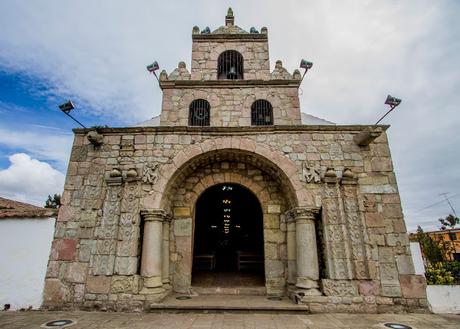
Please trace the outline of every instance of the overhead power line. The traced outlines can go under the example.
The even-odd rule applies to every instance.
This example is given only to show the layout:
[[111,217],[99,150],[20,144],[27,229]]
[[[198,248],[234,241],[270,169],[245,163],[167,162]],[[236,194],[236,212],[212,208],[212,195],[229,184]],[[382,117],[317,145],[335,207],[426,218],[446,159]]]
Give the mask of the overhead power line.
[[[422,211],[433,207],[446,201],[447,200],[442,200],[440,201],[439,201],[423,208],[419,209],[414,212],[414,214],[416,214]],[[455,197],[460,196],[460,193],[457,193],[449,197],[451,199]]]
[[448,203],[455,216],[456,218],[457,216],[457,215],[454,208],[453,207],[448,197],[447,196],[448,193],[441,193],[441,195],[443,195],[445,199]]

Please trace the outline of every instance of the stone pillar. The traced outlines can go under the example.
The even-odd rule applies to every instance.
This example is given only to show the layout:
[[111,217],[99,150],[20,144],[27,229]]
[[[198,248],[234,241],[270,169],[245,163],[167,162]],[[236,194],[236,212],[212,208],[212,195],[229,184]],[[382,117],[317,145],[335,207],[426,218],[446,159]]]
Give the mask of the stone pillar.
[[296,283],[296,229],[296,225],[294,220],[287,222],[287,248],[288,270],[288,276],[287,281],[290,285]]
[[296,232],[295,236],[296,250],[296,269],[297,273],[296,288],[305,289],[304,295],[321,295],[321,292],[318,290],[319,286],[319,274],[318,255],[316,239],[315,220],[315,215],[320,210],[316,208],[296,208],[288,212],[290,219],[295,221],[295,226]]
[[141,215],[144,221],[144,227],[142,248],[141,269],[141,275],[143,278],[143,284],[144,288],[158,288],[162,286],[162,278],[163,266],[162,262],[163,236],[163,222],[167,217],[164,211],[159,209],[155,210],[141,211]]
[[168,218],[164,220],[163,225],[163,234],[162,255],[162,283],[167,285],[170,281],[169,277],[170,273],[169,271],[170,263],[169,255],[170,233],[170,219]]

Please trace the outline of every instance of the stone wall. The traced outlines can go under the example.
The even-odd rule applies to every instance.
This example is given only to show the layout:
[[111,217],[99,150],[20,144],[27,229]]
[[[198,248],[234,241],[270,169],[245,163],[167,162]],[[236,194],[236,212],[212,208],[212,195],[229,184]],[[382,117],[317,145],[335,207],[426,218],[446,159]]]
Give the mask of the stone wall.
[[[81,130],[77,130],[71,156],[45,284],[45,307],[67,307],[117,309],[141,309],[158,300],[156,293],[167,293],[172,289],[186,291],[192,254],[183,253],[192,243],[191,227],[195,200],[200,191],[216,183],[234,180],[254,191],[264,208],[265,266],[267,278],[273,277],[275,281],[266,283],[268,293],[280,293],[280,286],[299,302],[309,304],[312,311],[345,310],[369,312],[426,308],[425,288],[423,278],[415,276],[391,158],[385,133],[368,146],[361,147],[354,144],[353,137],[365,127],[357,126],[298,126],[294,127],[222,128],[195,128],[179,127],[102,129],[103,145],[96,147],[90,144]],[[297,207],[322,208],[316,224],[323,233],[319,241],[324,247],[323,272],[319,286],[324,296],[307,296],[286,281],[294,283],[296,258],[289,250],[289,237],[296,228],[283,225],[283,212]],[[169,253],[163,253],[170,263],[168,277],[160,289],[146,289],[139,273],[142,236],[140,211],[161,208],[172,217],[169,233]]]
[[191,102],[196,99],[206,99],[210,104],[210,126],[219,127],[251,126],[251,106],[254,101],[258,99],[264,99],[269,101],[273,108],[273,119],[275,125],[300,125],[301,123],[299,98],[298,97],[297,83],[290,86],[286,84],[285,86],[263,86],[245,85],[238,88],[224,88],[216,86],[209,88],[184,88],[164,89],[163,94],[162,112],[160,122],[161,126],[187,126],[189,123],[189,107]]
[[226,50],[235,50],[242,54],[244,61],[244,79],[249,80],[253,79],[268,80],[270,77],[269,51],[267,39],[253,40],[245,40],[224,38],[220,40],[194,40],[192,47],[192,55],[191,76],[192,80],[217,80],[217,63],[219,55]]

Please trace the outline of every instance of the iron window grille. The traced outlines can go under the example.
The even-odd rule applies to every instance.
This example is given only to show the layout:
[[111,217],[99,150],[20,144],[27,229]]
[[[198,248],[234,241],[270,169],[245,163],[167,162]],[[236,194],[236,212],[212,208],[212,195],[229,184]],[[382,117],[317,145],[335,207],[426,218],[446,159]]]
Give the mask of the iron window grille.
[[273,125],[273,111],[271,103],[266,100],[260,99],[261,100],[257,100],[252,104],[251,109],[251,124],[256,126],[263,125]]
[[232,80],[239,79],[243,79],[243,69],[244,63],[243,56],[238,52],[234,50],[227,50],[220,54],[218,60],[218,80],[224,79],[228,79]]
[[198,99],[192,101],[189,108],[189,126],[210,126],[210,106],[209,102],[203,99]]

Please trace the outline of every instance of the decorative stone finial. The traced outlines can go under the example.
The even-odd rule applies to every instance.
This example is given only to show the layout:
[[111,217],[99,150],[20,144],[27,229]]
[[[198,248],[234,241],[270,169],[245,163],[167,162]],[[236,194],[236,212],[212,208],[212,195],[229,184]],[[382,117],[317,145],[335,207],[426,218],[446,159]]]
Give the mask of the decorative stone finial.
[[295,69],[293,73],[292,78],[296,80],[301,80],[301,74],[299,70],[297,69]]
[[274,71],[271,74],[271,79],[276,80],[284,80],[282,79],[288,80],[292,79],[292,77],[290,73],[284,68],[281,60],[277,60],[276,62]]
[[160,81],[167,80],[168,80],[168,75],[166,71],[164,70],[162,70],[160,74],[160,78],[159,79]]
[[261,33],[264,34],[268,34],[268,30],[267,27],[262,27],[261,29]]
[[225,26],[228,27],[234,26],[234,18],[233,11],[231,7],[228,8],[227,14],[225,18]]
[[192,34],[199,34],[200,32],[200,30],[198,26],[194,26],[192,32]]
[[186,63],[182,61],[178,63],[178,67],[168,76],[168,80],[190,80],[191,77],[189,72],[186,68]]

